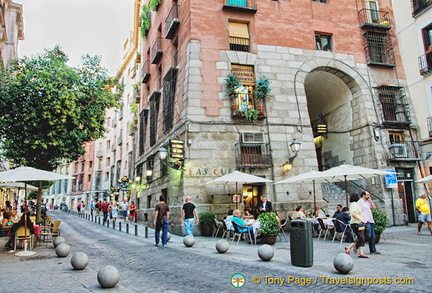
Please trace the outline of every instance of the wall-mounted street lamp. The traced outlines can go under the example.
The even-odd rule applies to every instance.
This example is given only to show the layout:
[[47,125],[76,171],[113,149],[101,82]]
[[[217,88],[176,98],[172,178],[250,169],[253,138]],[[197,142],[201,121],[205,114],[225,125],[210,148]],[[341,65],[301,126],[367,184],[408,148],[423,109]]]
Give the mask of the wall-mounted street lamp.
[[160,148],[158,152],[158,156],[161,162],[166,165],[173,169],[178,170],[180,170],[183,166],[184,156],[183,152],[184,142],[179,140],[171,140],[170,142],[170,146],[171,150],[170,157],[178,159],[177,161],[173,162],[167,162],[168,152],[166,148],[162,147]]
[[289,147],[292,153],[294,153],[294,156],[290,157],[292,156],[289,157],[288,161],[283,164],[284,173],[287,173],[291,171],[293,167],[293,162],[295,158],[296,158],[298,153],[301,149],[301,145],[302,143],[298,141],[297,142],[295,138],[289,145]]

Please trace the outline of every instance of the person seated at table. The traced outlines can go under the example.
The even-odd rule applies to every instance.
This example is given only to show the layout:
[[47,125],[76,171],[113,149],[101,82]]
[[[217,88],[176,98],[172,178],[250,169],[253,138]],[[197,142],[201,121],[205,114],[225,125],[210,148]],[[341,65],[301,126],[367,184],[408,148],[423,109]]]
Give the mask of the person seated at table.
[[317,218],[323,218],[323,219],[327,218],[327,216],[322,209],[318,206],[316,206],[315,209],[314,216]]
[[242,218],[243,220],[254,219],[255,219],[254,215],[252,215],[249,209],[245,208],[244,211],[244,216]]
[[292,219],[306,219],[306,214],[305,216],[304,210],[302,206],[298,206],[295,210],[295,212],[291,215]]
[[232,222],[235,222],[238,226],[239,232],[250,232],[249,234],[251,237],[253,242],[254,240],[254,235],[253,230],[252,223],[248,223],[244,222],[241,218],[241,214],[240,210],[237,209],[233,211],[233,215]]
[[345,242],[353,242],[352,236],[351,233],[351,228],[349,224],[351,218],[349,214],[349,211],[347,207],[343,207],[341,211],[336,217],[337,221],[338,220],[342,230],[344,230],[346,226],[348,226],[345,232],[346,238]]
[[233,211],[234,210],[230,210],[228,211],[228,215],[225,219],[225,223],[227,228],[227,230],[229,230],[233,231],[234,229],[232,225]]
[[[13,249],[12,245],[15,241],[15,233],[18,229],[19,228],[25,226],[25,222],[28,229],[29,236],[30,235],[34,234],[34,228],[33,224],[30,219],[30,216],[28,212],[27,212],[23,214],[18,222],[11,226],[9,235],[11,235],[11,236],[9,240],[5,245],[4,247],[10,250],[12,250]],[[19,245],[23,246],[22,244]]]
[[10,230],[10,229],[14,223],[12,219],[11,213],[5,211],[4,213],[3,211],[3,218],[1,224],[0,237],[2,237],[7,236]]
[[336,210],[332,217],[333,218],[337,218],[337,216],[340,212],[341,214],[342,209],[342,205],[340,204],[338,204],[336,208]]

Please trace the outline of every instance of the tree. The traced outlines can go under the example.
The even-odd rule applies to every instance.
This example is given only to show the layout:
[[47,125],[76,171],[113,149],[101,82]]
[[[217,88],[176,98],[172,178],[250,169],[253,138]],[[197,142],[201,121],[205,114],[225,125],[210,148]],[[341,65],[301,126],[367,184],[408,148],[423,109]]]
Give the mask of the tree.
[[113,107],[118,107],[122,92],[122,88],[117,81],[109,77],[107,69],[101,66],[99,57],[84,56],[82,66],[75,68],[67,65],[68,58],[61,48],[57,46],[52,49],[46,49],[44,53],[12,61],[7,68],[0,70],[0,110],[2,116],[0,120],[0,138],[2,143],[3,155],[11,161],[14,166],[24,165],[46,170],[53,170],[64,160],[74,160],[84,153],[84,144],[101,137],[105,131],[104,124],[106,110]]

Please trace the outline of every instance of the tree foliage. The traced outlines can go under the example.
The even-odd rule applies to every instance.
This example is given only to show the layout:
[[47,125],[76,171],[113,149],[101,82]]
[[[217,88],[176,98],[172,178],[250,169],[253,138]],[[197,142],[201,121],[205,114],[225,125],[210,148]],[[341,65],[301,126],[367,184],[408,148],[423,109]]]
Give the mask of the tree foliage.
[[0,137],[2,141],[3,155],[12,161],[13,165],[25,165],[47,170],[51,170],[58,166],[63,159],[75,160],[84,153],[84,144],[102,136],[104,132],[105,113],[108,108],[117,107],[122,93],[122,88],[117,81],[109,77],[107,69],[101,66],[99,56],[84,56],[82,66],[75,68],[67,65],[68,58],[61,48],[57,46],[52,49],[46,49],[44,53],[12,61],[7,68],[0,70],[0,110],[2,116],[0,120]]

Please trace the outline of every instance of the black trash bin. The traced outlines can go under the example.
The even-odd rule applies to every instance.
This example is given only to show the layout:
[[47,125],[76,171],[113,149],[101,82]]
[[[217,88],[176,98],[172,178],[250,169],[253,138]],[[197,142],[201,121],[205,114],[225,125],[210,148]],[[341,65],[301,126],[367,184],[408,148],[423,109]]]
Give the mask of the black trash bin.
[[291,261],[292,265],[305,267],[309,267],[313,265],[313,229],[312,225],[309,221],[303,220],[291,220],[290,243],[290,247]]

